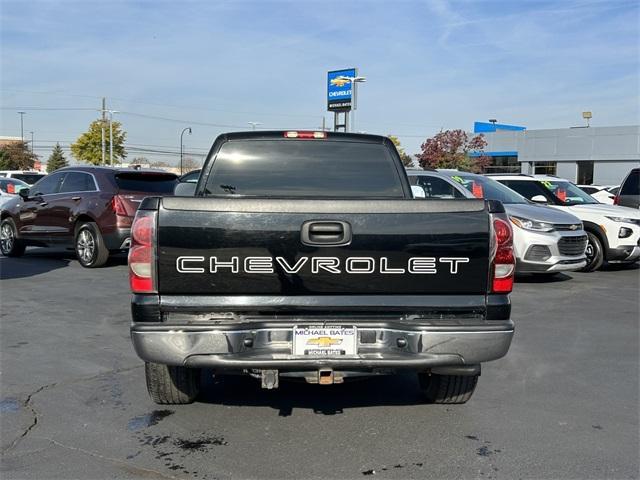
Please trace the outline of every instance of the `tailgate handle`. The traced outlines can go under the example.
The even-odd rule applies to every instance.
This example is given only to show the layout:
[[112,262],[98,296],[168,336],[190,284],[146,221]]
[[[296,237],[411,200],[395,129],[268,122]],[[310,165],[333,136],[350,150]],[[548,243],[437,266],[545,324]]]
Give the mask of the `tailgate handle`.
[[310,221],[303,223],[301,231],[301,240],[303,244],[315,246],[337,246],[350,244],[352,235],[350,223],[341,221]]

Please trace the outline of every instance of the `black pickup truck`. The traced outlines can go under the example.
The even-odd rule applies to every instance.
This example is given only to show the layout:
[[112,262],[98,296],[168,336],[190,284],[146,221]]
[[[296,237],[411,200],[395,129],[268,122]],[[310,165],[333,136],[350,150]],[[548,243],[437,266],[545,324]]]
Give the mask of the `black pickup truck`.
[[175,197],[145,198],[132,225],[132,242],[129,255],[130,283],[133,291],[131,337],[136,352],[145,362],[147,387],[153,401],[162,404],[192,403],[199,391],[200,369],[207,369],[216,374],[247,374],[257,378],[264,388],[276,388],[281,377],[300,377],[311,383],[334,384],[350,377],[415,371],[428,402],[464,403],[471,397],[480,374],[480,363],[504,357],[514,334],[509,297],[513,282],[514,264],[511,229],[501,203],[471,199],[426,201],[415,199],[396,149],[388,138],[382,136],[319,132],[289,131],[228,133],[216,138],[197,183],[178,185]]

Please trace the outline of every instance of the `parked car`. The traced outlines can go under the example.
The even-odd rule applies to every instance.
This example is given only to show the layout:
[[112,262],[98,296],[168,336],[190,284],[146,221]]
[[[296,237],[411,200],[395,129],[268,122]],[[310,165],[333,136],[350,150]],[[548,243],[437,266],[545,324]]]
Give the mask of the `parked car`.
[[516,273],[553,274],[562,271],[578,270],[586,265],[585,251],[587,243],[587,237],[580,220],[571,214],[533,203],[497,182],[481,175],[455,171],[444,171],[406,170],[411,184],[424,187],[426,199],[469,198],[478,197],[502,202],[512,224],[514,233],[514,248],[517,262]]
[[614,200],[614,204],[616,205],[638,209],[640,208],[640,168],[635,168],[629,173],[620,186],[620,190],[617,194]]
[[640,210],[625,207],[601,204],[567,180],[552,176],[536,175],[537,176],[498,174],[491,177],[532,201],[539,202],[561,210],[567,211],[581,219],[588,236],[587,261],[584,271],[592,271],[598,269],[605,261],[615,263],[635,262],[640,256]]
[[146,385],[151,398],[158,404],[180,404],[193,402],[198,393],[202,367],[216,374],[233,372],[251,375],[266,389],[278,388],[280,377],[295,377],[321,385],[340,383],[351,376],[415,372],[427,401],[438,403],[465,403],[470,398],[479,379],[481,364],[506,355],[514,330],[509,299],[515,267],[512,245],[512,230],[502,204],[477,200],[415,201],[395,145],[388,138],[373,135],[302,131],[225,133],[216,139],[203,169],[207,182],[180,183],[173,197],[145,199],[135,217],[129,254],[130,285],[133,292],[131,338],[136,352],[145,363]]
[[179,180],[182,183],[197,183],[200,176],[201,169],[197,169],[189,172],[181,176]]
[[21,256],[29,245],[39,246],[72,245],[82,266],[92,268],[104,265],[110,254],[129,248],[131,224],[136,211],[143,198],[150,195],[170,195],[178,181],[177,175],[158,170],[137,170],[102,167],[68,167],[53,172],[31,187],[20,190],[18,198],[7,203],[0,213],[0,252],[6,256]]
[[46,176],[47,174],[35,171],[15,170],[4,170],[0,172],[0,177],[10,178],[14,178],[23,181],[29,185],[32,185]]
[[16,197],[19,191],[24,188],[29,188],[28,184],[20,180],[13,178],[8,178],[0,177],[0,208],[11,199]]
[[576,185],[583,191],[591,196],[595,199],[600,203],[613,204],[613,202],[619,186],[611,185]]
[[610,186],[592,195],[593,197],[601,203],[606,204],[613,205],[617,194],[619,190],[620,186]]

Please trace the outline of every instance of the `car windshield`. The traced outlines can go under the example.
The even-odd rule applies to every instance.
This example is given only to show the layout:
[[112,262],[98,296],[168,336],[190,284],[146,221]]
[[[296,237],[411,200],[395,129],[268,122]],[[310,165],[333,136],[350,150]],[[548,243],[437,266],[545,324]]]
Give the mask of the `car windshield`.
[[462,185],[474,195],[478,198],[483,198],[489,200],[496,200],[506,204],[525,204],[529,203],[525,198],[507,187],[489,178],[478,175],[472,175],[461,173],[450,176],[451,178]]
[[552,194],[556,197],[561,204],[568,205],[591,204],[595,204],[599,203],[598,201],[572,183],[562,180],[540,180],[540,183]]
[[17,194],[21,189],[25,188],[29,188],[28,184],[20,180],[12,178],[0,178],[0,190],[5,193],[12,194]]

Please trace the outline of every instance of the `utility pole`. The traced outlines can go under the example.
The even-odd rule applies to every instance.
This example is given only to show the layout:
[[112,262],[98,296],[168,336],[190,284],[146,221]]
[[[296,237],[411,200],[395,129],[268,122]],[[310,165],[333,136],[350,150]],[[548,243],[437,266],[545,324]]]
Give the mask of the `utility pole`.
[[101,127],[101,133],[102,135],[101,140],[102,162],[103,166],[105,164],[106,156],[105,132],[105,124],[106,118],[105,120],[106,108],[106,99],[104,96],[102,99],[102,107],[101,112],[102,116]]
[[111,167],[113,164],[113,111],[109,110],[109,145],[110,145],[109,150],[109,163]]
[[23,143],[24,141],[24,135],[23,120],[24,114],[26,114],[27,113],[23,111],[19,111],[18,114],[20,114],[21,132],[21,139]]
[[33,155],[34,151],[34,132],[32,131],[30,131],[31,137],[31,152]]

